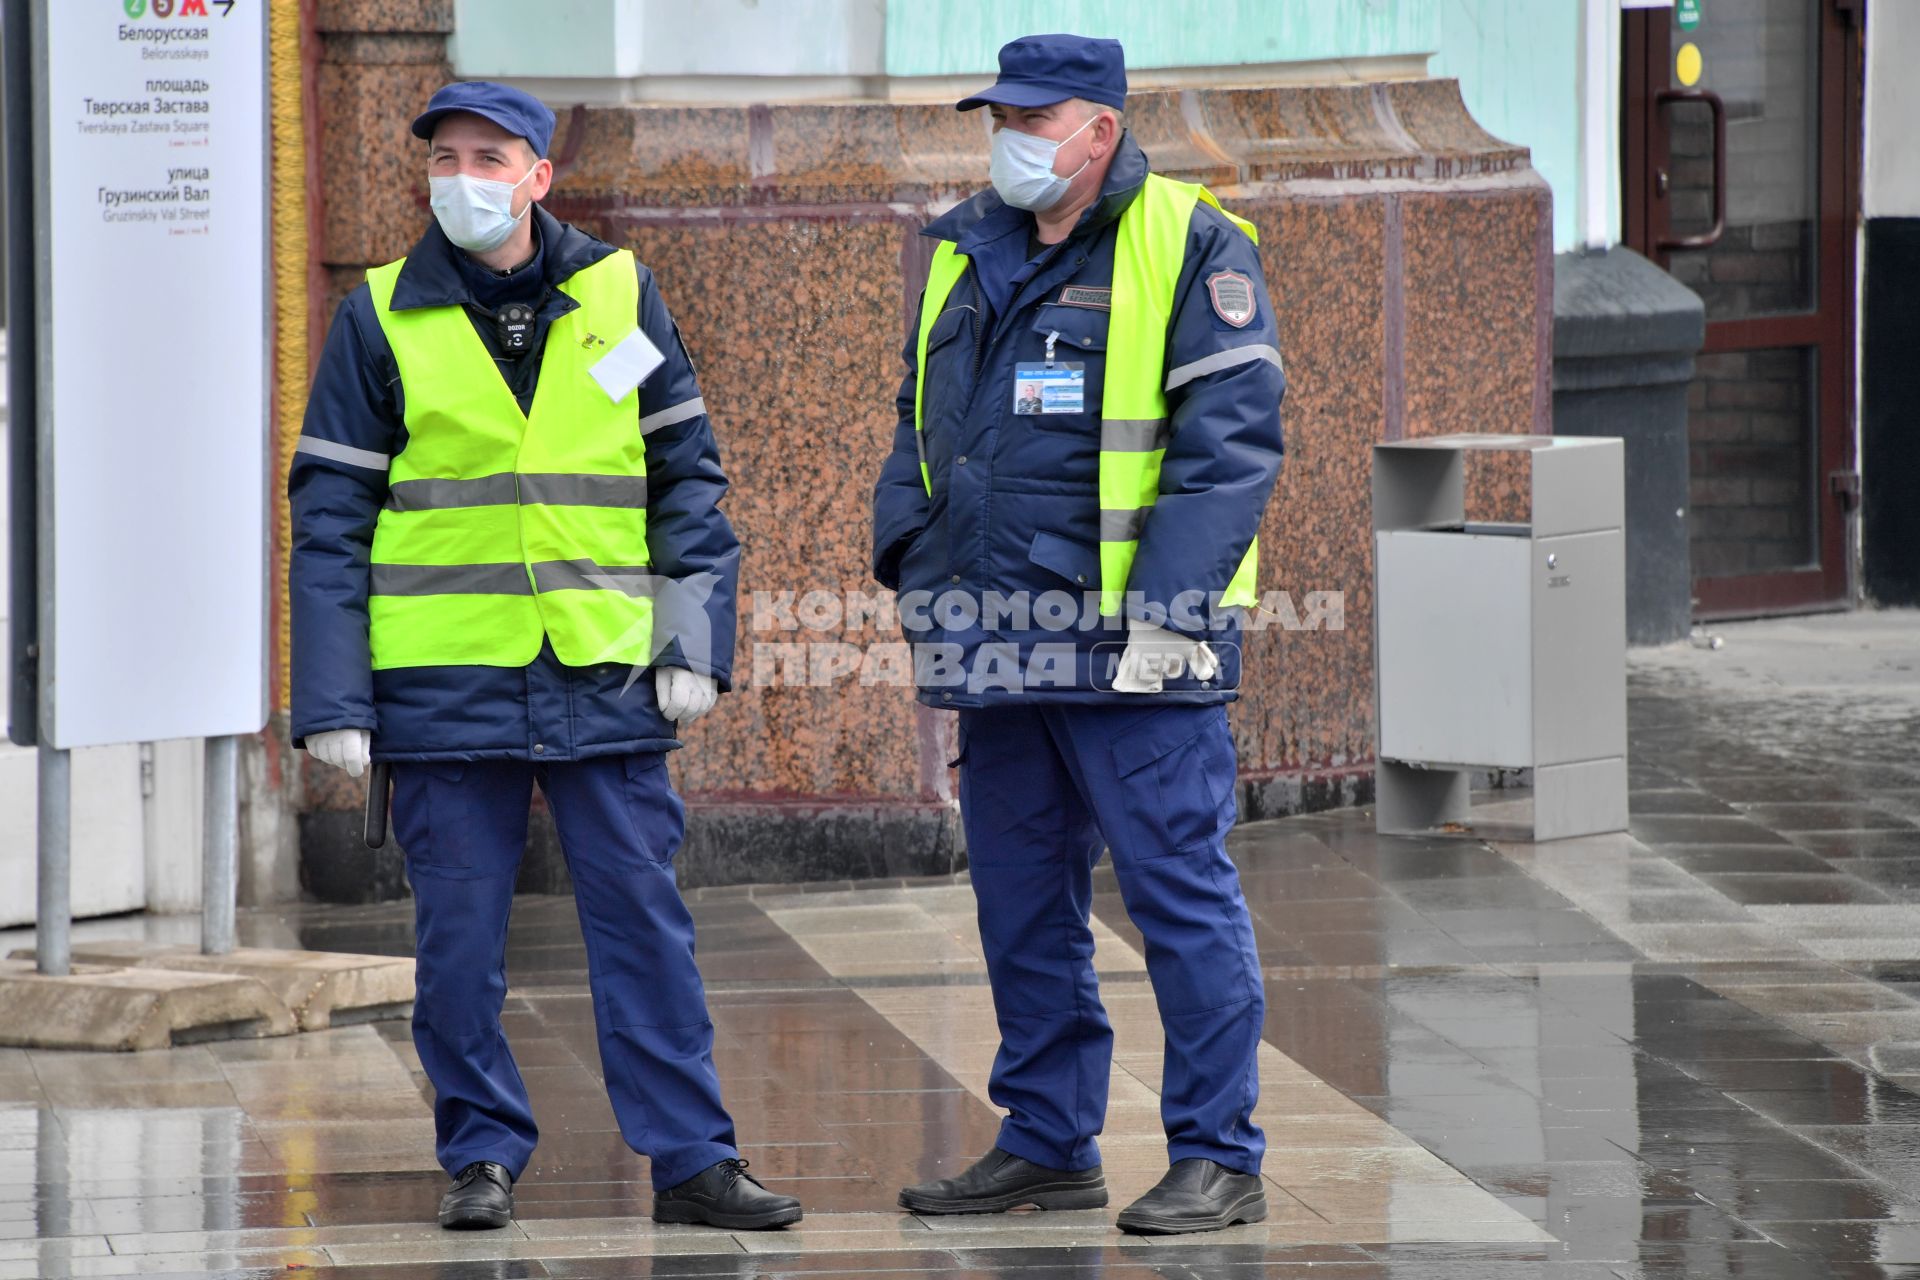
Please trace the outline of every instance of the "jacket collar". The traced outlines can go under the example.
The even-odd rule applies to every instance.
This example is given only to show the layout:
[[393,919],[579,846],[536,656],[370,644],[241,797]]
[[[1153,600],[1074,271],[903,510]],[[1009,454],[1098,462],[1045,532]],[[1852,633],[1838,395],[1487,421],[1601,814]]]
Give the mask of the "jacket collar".
[[[473,299],[456,257],[461,251],[449,242],[435,219],[409,253],[395,283],[391,308],[396,311],[439,306],[467,306]],[[570,225],[558,221],[537,203],[531,212],[543,249],[543,272],[549,285],[558,285],[614,251],[613,247]]]
[[[967,255],[980,245],[1028,227],[1033,217],[1029,212],[1008,206],[991,187],[950,209],[920,232],[934,239],[955,241],[958,251]],[[1140,192],[1151,169],[1147,157],[1129,131],[1124,134],[1104,180],[1100,196],[1082,214],[1072,235],[1097,231],[1118,220]]]

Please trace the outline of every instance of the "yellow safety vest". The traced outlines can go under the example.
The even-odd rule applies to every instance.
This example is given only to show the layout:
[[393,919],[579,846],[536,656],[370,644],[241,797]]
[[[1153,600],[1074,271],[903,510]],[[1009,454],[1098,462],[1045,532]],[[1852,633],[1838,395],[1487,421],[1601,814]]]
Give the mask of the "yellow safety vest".
[[581,305],[550,324],[531,412],[524,413],[461,306],[392,310],[392,296],[404,259],[367,272],[372,301],[401,373],[408,440],[389,469],[389,499],[378,514],[371,555],[370,642],[374,669],[435,665],[526,666],[538,655],[545,635],[563,664],[649,663],[653,614],[646,529],[646,463],[636,389],[615,404],[589,375],[589,368],[637,325],[638,279],[632,252],[619,249],[557,286]]
[[[1102,616],[1118,615],[1142,529],[1158,495],[1159,475],[1169,433],[1164,383],[1166,340],[1194,207],[1205,199],[1257,243],[1254,225],[1224,210],[1206,188],[1152,174],[1118,223],[1104,378],[1098,476]],[[922,441],[924,375],[929,331],[970,261],[951,241],[941,241],[935,252],[923,297],[916,349],[915,442]],[[1222,594],[1222,605],[1253,605],[1257,600],[1255,581],[1258,547],[1256,536]],[[933,492],[922,446],[920,468],[928,495]]]

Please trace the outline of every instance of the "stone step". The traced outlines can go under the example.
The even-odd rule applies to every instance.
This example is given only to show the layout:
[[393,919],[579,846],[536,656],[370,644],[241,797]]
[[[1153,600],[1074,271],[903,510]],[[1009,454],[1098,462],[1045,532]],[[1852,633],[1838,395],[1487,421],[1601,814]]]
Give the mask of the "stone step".
[[[414,960],[404,957],[241,947],[223,955],[206,955],[192,947],[132,940],[108,940],[73,945],[74,962],[147,971],[160,970],[253,978],[278,998],[301,1031],[323,1030],[330,1026],[408,1016],[414,993]],[[33,957],[31,949],[13,952],[15,959]]]
[[36,972],[30,959],[0,960],[0,1046],[44,1049],[126,1051],[164,1048],[197,1041],[287,1035],[296,1031],[295,1019],[284,1002],[256,978],[216,972],[189,972],[157,968],[111,968],[78,963],[69,976],[49,977]]

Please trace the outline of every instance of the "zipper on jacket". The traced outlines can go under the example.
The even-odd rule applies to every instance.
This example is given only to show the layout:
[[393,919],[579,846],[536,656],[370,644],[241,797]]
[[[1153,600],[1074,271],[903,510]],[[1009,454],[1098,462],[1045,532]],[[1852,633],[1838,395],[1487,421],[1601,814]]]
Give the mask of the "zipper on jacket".
[[[970,264],[967,270],[972,281],[976,306],[974,310],[975,337],[973,370],[966,406],[965,420],[971,421],[973,406],[979,392],[986,334],[984,319],[984,298],[977,274],[977,266]],[[983,529],[987,527],[990,517],[992,493],[990,484],[983,487],[981,493],[981,522]],[[948,539],[950,549],[953,542],[952,526],[954,505],[950,500],[948,511]],[[983,554],[988,543],[983,534]]]

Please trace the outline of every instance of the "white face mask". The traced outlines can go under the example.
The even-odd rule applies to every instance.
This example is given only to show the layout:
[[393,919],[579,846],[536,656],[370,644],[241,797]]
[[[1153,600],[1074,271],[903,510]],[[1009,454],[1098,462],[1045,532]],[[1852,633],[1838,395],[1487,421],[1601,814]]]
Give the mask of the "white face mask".
[[534,169],[516,183],[475,178],[465,174],[430,177],[430,206],[447,238],[460,249],[478,253],[490,252],[505,243],[519,222],[531,208],[532,202],[516,217],[511,212],[514,192],[533,175]]
[[1075,177],[1091,163],[1091,155],[1074,174],[1063,177],[1054,173],[1053,166],[1059,149],[1100,117],[1096,115],[1058,142],[1002,126],[993,134],[990,173],[993,187],[1008,205],[1035,212],[1044,211],[1058,203]]

